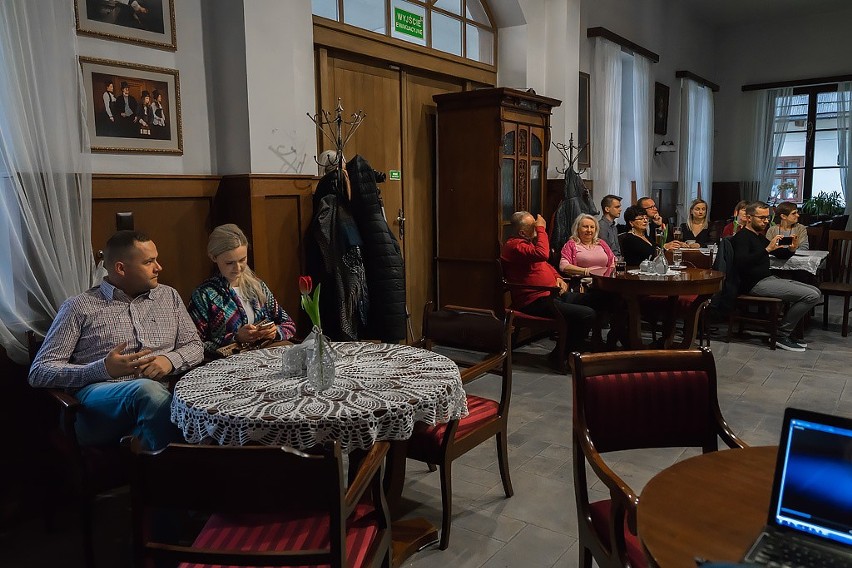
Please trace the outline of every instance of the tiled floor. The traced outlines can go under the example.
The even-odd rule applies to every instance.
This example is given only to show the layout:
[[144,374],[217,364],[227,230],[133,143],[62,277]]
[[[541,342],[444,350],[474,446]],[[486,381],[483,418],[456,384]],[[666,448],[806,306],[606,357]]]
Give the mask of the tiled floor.
[[[577,532],[573,488],[570,430],[571,426],[571,377],[553,374],[543,364],[552,343],[544,340],[515,352],[513,395],[510,414],[509,457],[515,496],[507,500],[503,495],[493,443],[487,443],[455,462],[453,473],[454,517],[449,550],[423,550],[405,564],[415,568],[577,567],[578,563]],[[776,444],[784,407],[793,406],[852,416],[852,383],[847,365],[852,364],[852,338],[841,338],[836,314],[833,325],[825,332],[816,320],[806,336],[810,346],[805,353],[770,351],[760,338],[727,344],[714,340],[712,344],[719,376],[719,395],[722,411],[731,427],[750,445]],[[68,528],[47,535],[36,521],[0,534],[0,565],[13,567],[78,566],[76,532]],[[120,492],[98,503],[98,547],[102,566],[129,566],[128,501],[126,492]],[[440,526],[440,499],[438,475],[419,463],[410,462],[404,496],[411,503],[413,516],[424,516]],[[685,456],[683,451],[646,451],[612,455],[615,470],[637,491],[655,474]],[[470,392],[487,395],[496,390],[496,382],[486,378],[471,385]],[[74,517],[67,514],[63,519],[70,523]]]

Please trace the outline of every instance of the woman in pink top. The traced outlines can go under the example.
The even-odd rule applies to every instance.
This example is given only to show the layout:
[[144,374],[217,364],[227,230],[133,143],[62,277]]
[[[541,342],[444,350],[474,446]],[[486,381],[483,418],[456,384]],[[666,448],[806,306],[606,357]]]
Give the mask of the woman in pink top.
[[567,275],[587,276],[597,269],[604,270],[614,267],[615,257],[606,242],[598,238],[599,232],[598,220],[593,216],[586,214],[581,214],[576,219],[572,228],[572,235],[562,249],[559,267],[560,272]]

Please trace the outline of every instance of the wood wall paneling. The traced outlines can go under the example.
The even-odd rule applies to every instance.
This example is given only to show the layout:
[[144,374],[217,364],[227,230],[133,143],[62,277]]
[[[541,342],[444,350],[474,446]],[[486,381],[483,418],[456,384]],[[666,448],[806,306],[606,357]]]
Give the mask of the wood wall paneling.
[[95,250],[103,249],[107,240],[115,231],[115,212],[133,212],[134,228],[148,234],[157,246],[160,264],[164,267],[159,282],[176,288],[184,300],[188,300],[193,290],[210,272],[210,264],[206,257],[206,247],[212,203],[218,181],[217,176],[163,176],[94,174],[93,179],[92,222],[92,242]]

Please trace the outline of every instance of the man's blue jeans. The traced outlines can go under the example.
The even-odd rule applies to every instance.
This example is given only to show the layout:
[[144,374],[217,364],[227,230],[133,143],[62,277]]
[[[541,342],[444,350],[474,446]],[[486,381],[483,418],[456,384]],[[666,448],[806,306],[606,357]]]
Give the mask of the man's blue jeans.
[[123,436],[131,434],[137,436],[146,447],[154,450],[164,448],[168,443],[184,441],[179,430],[170,420],[170,408],[172,397],[165,384],[146,378],[142,378],[121,382],[105,382],[88,385],[74,394],[83,406],[76,423],[76,432],[81,445],[102,445],[115,443]]

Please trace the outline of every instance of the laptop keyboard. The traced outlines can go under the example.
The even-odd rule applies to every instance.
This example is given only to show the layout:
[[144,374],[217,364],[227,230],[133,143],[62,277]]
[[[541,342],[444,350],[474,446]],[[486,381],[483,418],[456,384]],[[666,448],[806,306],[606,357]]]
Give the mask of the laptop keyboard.
[[770,567],[797,568],[830,568],[848,566],[849,558],[810,546],[804,545],[788,538],[769,537],[765,539],[761,548],[754,556],[754,563]]

